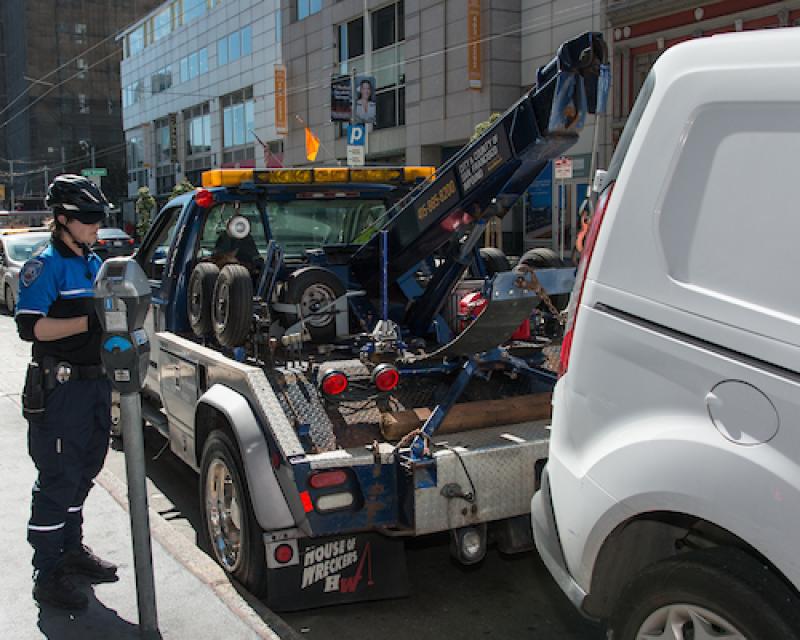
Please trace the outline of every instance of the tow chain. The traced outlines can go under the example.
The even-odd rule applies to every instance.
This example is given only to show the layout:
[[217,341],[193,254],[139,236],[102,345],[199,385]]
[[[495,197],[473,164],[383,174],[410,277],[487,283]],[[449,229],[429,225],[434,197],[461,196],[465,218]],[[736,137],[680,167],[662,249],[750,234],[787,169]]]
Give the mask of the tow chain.
[[[534,291],[545,305],[548,310],[556,319],[562,328],[565,324],[565,314],[558,310],[536,276],[535,269],[526,264],[518,264],[515,268],[516,272],[522,274],[517,279],[515,285],[523,289]],[[523,274],[530,274],[530,282],[525,278]]]

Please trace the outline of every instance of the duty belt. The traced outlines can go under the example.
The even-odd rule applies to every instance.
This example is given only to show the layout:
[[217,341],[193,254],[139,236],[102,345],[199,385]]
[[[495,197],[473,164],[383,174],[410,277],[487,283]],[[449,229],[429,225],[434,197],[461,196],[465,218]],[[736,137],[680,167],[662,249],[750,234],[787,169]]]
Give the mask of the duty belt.
[[45,357],[41,363],[44,376],[44,384],[46,389],[50,390],[62,384],[72,381],[97,379],[105,377],[105,368],[101,365],[76,365],[72,364],[67,361],[60,361],[50,357]]

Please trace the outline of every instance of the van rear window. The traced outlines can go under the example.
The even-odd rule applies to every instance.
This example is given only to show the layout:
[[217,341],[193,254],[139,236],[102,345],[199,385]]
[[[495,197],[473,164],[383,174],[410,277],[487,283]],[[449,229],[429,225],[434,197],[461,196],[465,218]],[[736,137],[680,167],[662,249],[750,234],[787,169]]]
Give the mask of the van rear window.
[[656,78],[652,69],[645,80],[629,116],[611,160],[608,169],[608,182],[609,184],[617,179],[621,167],[630,145],[632,139],[641,119],[647,104],[652,94]]

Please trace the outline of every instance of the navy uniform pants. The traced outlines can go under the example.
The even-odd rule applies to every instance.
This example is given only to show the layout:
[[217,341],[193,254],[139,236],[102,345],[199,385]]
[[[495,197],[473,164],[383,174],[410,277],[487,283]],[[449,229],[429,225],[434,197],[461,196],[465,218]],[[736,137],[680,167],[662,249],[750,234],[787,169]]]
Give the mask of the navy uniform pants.
[[111,421],[110,408],[111,382],[104,378],[66,382],[47,392],[44,417],[29,421],[28,442],[29,452],[38,471],[38,477],[33,487],[31,516],[28,526],[28,540],[34,549],[33,562],[35,577],[44,576],[57,567],[63,552],[80,548],[82,541],[83,505],[95,478],[102,468],[107,453]]

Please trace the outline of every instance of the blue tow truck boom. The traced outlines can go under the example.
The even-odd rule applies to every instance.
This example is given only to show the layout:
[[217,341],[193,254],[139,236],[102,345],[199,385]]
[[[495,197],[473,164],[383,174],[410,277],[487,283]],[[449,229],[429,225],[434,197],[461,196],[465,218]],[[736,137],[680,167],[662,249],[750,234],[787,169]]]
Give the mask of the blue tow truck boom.
[[606,48],[600,33],[586,33],[562,45],[553,61],[538,71],[537,85],[443,167],[304,167],[281,169],[217,169],[203,174],[203,187],[170,202],[161,210],[136,257],[151,281],[153,303],[146,325],[153,346],[142,406],[147,421],[169,439],[171,451],[199,473],[204,536],[220,566],[279,611],[401,595],[407,591],[403,539],[450,530],[455,557],[467,564],[481,560],[491,530],[500,547],[509,552],[531,548],[528,507],[538,480],[535,471],[547,455],[550,396],[555,375],[544,367],[544,349],[558,344],[558,313],[548,296],[569,291],[575,275],[571,268],[488,268],[479,245],[487,219],[504,214],[547,163],[575,143],[587,114],[601,110],[609,87]]

